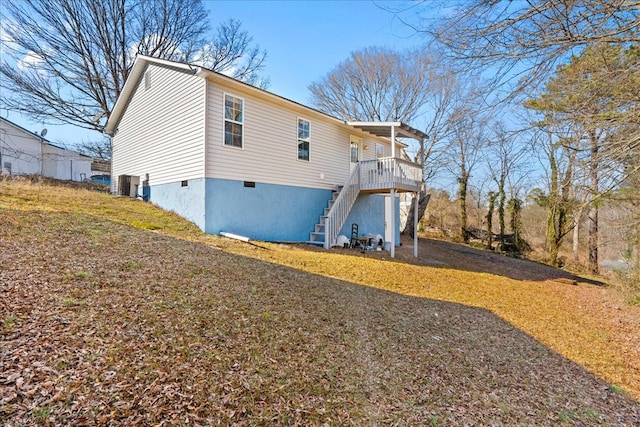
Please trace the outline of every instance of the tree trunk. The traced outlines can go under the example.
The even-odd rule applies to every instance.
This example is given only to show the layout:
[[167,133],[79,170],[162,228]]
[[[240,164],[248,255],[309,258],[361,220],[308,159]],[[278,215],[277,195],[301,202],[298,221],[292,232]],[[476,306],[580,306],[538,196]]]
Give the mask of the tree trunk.
[[[572,250],[573,260],[576,264],[580,262],[579,250],[580,244],[579,246],[580,230],[580,222],[582,218],[584,210],[584,206],[578,209],[578,210],[574,212],[573,219],[573,235]],[[584,203],[584,197],[583,200]]]
[[[406,223],[404,228],[402,234],[408,235],[414,237],[413,233],[414,229],[414,217],[416,197],[414,196],[412,199],[411,206],[408,213]],[[423,218],[425,212],[429,202],[430,198],[430,194],[425,194],[422,190],[419,194],[418,215],[418,221]]]
[[460,203],[461,215],[460,236],[465,243],[468,243],[469,237],[467,230],[467,217],[466,200],[468,179],[468,175],[463,172],[461,177],[458,179],[459,187],[459,199]]
[[504,185],[499,185],[499,202],[498,207],[499,229],[499,235],[500,245],[502,246],[504,245],[505,225],[505,213],[506,195],[504,189]]
[[592,205],[589,211],[588,218],[589,225],[588,244],[588,263],[589,271],[597,275],[599,271],[598,260],[598,206]]
[[599,274],[598,255],[598,208],[596,198],[599,192],[599,170],[598,153],[599,149],[597,137],[591,134],[591,156],[589,164],[589,169],[590,179],[589,190],[592,200],[588,215],[589,228],[588,235],[588,267],[591,272],[595,274]]
[[580,219],[579,215],[574,215],[574,220],[573,237],[572,248],[573,262],[577,264],[579,261],[579,223]]
[[487,217],[487,244],[489,249],[493,249],[493,245],[492,224],[493,216],[495,204],[496,194],[492,192],[489,192],[489,203]]
[[550,180],[548,206],[547,233],[549,244],[549,263],[554,266],[558,266],[558,254],[562,239],[561,234],[562,233],[561,224],[562,219],[559,192],[559,176],[558,166],[553,151],[549,154]]

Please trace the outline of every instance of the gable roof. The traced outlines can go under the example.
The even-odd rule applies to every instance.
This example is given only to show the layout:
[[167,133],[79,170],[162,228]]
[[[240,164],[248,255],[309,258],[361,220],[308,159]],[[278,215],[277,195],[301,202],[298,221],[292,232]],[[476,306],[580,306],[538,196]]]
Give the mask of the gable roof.
[[40,141],[44,142],[50,145],[54,145],[52,143],[42,136],[23,127],[5,118],[1,117],[0,116],[0,120],[4,121],[5,122],[28,135],[29,136],[36,138]]
[[27,136],[32,137],[45,144],[51,147],[67,151],[73,153],[77,154],[82,157],[91,158],[91,157],[73,150],[56,145],[39,134],[34,132],[32,132],[25,128],[5,118],[0,117],[0,121],[3,121],[26,134]]
[[[413,138],[418,140],[426,138],[426,134],[401,122],[386,122],[382,123],[366,122],[349,122],[342,120],[318,110],[249,84],[204,67],[198,66],[142,55],[137,55],[129,75],[106,124],[103,132],[112,137],[131,99],[140,80],[149,64],[156,64],[171,68],[186,73],[195,75],[204,79],[208,78],[236,86],[240,86],[262,97],[267,98],[275,103],[298,107],[323,116],[328,119],[344,125],[364,131],[379,137],[390,138],[390,126],[394,125],[399,136]],[[406,147],[406,144],[396,141],[397,144]]]

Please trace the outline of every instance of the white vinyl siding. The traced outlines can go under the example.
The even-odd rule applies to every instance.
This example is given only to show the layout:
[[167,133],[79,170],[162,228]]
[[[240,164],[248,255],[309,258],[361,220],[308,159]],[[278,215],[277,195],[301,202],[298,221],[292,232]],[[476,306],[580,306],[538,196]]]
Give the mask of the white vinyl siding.
[[[390,147],[387,141],[356,130],[336,120],[299,105],[282,100],[267,99],[261,93],[241,86],[231,88],[221,86],[220,80],[211,80],[207,86],[207,155],[206,176],[212,178],[328,189],[344,184],[350,173],[350,134],[357,134],[372,148],[376,141],[386,145],[390,154]],[[227,93],[236,93],[244,99],[244,133],[243,150],[231,150],[223,145],[223,96]],[[292,149],[292,143],[297,140],[297,128],[295,124],[300,117],[305,117],[312,129],[312,162],[298,161],[297,150]],[[363,151],[363,160],[375,159],[375,149]]]
[[166,67],[155,65],[150,65],[146,75],[152,71],[153,81],[151,90],[144,90],[144,78],[132,98],[113,138],[113,156],[112,189],[117,189],[117,177],[122,174],[144,177],[148,173],[150,184],[155,185],[197,178],[204,177],[205,103],[205,82],[202,78]]

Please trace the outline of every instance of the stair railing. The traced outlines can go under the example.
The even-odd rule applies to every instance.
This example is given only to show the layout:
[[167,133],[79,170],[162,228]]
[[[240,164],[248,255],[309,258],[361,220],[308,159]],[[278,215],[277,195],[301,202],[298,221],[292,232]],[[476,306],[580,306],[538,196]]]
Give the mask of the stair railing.
[[324,248],[329,249],[336,245],[337,237],[348,216],[350,211],[356,200],[360,191],[360,164],[358,163],[355,167],[350,176],[327,215],[325,222],[325,235]]

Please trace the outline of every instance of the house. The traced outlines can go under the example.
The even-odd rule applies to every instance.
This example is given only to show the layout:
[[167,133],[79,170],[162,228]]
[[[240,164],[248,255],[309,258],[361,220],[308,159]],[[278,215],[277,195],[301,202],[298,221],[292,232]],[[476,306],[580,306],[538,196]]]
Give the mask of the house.
[[41,134],[33,133],[6,119],[0,117],[0,173],[12,175],[39,175],[61,180],[83,181],[91,175],[92,158],[73,151],[56,146],[44,138],[45,132]]
[[368,234],[385,236],[385,241],[399,244],[398,192],[418,192],[423,178],[420,166],[400,158],[399,154],[405,145],[395,138],[406,137],[423,140],[427,135],[402,123],[345,122],[308,107],[202,67],[144,56],[138,56],[105,128],[105,133],[112,135],[112,193],[147,199],[190,220],[206,233],[228,232],[259,240],[286,242],[309,242],[329,247],[334,246],[339,233],[351,237],[351,224],[358,223],[360,235]]

